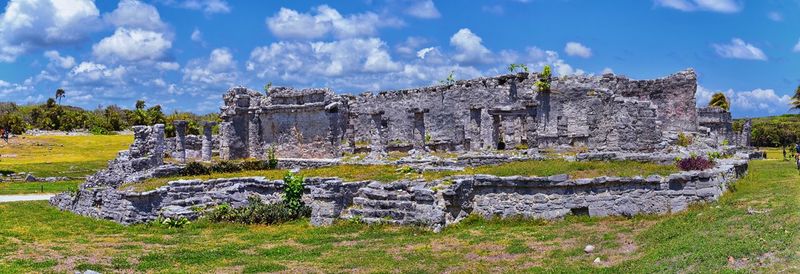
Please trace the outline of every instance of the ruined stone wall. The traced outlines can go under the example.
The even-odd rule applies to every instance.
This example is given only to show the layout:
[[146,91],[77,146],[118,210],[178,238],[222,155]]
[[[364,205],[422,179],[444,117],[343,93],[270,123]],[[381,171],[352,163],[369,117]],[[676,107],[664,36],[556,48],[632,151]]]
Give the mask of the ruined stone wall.
[[698,116],[698,124],[701,128],[705,128],[708,130],[709,136],[718,143],[726,142],[730,144],[734,144],[737,143],[736,137],[733,131],[731,113],[720,108],[716,107],[697,108]]
[[[518,216],[549,219],[562,217],[568,214],[599,216],[650,214],[661,214],[685,210],[690,203],[717,200],[732,182],[747,172],[747,160],[719,159],[717,167],[704,171],[682,172],[665,177],[658,176],[640,177],[601,177],[589,179],[570,179],[566,174],[547,177],[500,177],[487,175],[459,176],[437,181],[401,181],[386,183],[369,181],[345,182],[336,178],[310,178],[305,181],[306,194],[303,199],[312,209],[311,224],[320,225],[329,224],[337,219],[357,217],[366,222],[387,222],[406,225],[411,224],[424,225],[437,229],[456,222],[473,213],[486,217],[509,217]],[[206,180],[178,180],[155,190],[141,193],[122,191],[106,187],[80,189],[77,193],[62,193],[52,198],[50,203],[62,209],[93,217],[113,220],[125,224],[146,222],[159,217],[198,217],[198,209],[207,209],[225,202],[234,206],[245,206],[248,197],[256,195],[266,202],[278,202],[281,198],[283,182],[279,180],[268,180],[261,177],[229,178]]]
[[286,88],[272,88],[268,96],[242,88],[233,88],[224,97],[221,152],[222,159],[251,157],[263,158],[266,147],[275,146],[283,157],[328,158],[340,156],[342,152],[417,150],[472,151],[489,149],[544,148],[560,146],[584,146],[591,150],[610,151],[614,150],[655,151],[665,147],[664,132],[696,132],[698,127],[695,105],[696,76],[693,70],[686,70],[667,77],[653,80],[633,80],[609,74],[594,77],[572,76],[550,79],[552,88],[546,92],[538,92],[534,84],[540,77],[535,72],[459,81],[449,84],[422,88],[361,94],[357,96],[337,95],[326,89],[297,90]]

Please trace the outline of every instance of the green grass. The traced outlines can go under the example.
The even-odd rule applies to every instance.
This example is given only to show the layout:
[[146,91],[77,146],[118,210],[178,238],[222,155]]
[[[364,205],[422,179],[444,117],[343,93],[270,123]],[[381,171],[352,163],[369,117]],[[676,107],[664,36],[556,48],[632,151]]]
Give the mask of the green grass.
[[[734,185],[736,190],[725,194],[719,202],[693,206],[686,212],[665,216],[612,217],[608,218],[571,217],[558,221],[509,219],[505,220],[488,220],[472,217],[437,234],[421,228],[378,225],[369,226],[345,222],[326,227],[311,227],[305,219],[275,226],[220,224],[198,221],[180,229],[144,225],[122,226],[109,221],[86,218],[52,208],[44,202],[24,202],[0,204],[0,272],[14,273],[37,272],[69,272],[89,267],[109,272],[386,272],[529,272],[584,273],[767,272],[798,272],[800,216],[800,177],[791,162],[776,160],[752,161],[750,173]],[[596,246],[595,254],[585,254],[582,250],[587,243]],[[597,257],[601,258],[602,264],[591,263]],[[748,207],[760,213],[748,214]],[[729,266],[729,256],[737,263]]]
[[[559,174],[567,174],[574,178],[585,178],[601,176],[646,176],[654,174],[667,175],[678,171],[673,165],[661,165],[649,163],[629,162],[571,162],[563,160],[531,160],[508,163],[494,166],[485,166],[473,168],[468,168],[463,171],[426,172],[422,174],[410,173],[405,173],[398,171],[398,167],[390,165],[341,165],[300,171],[300,175],[307,177],[339,177],[346,181],[353,181],[372,180],[384,182],[390,182],[405,179],[419,179],[434,180],[456,175],[485,174],[503,176],[521,175],[526,176],[549,176]],[[151,179],[141,182],[123,184],[119,189],[130,189],[136,191],[149,191],[165,185],[170,181],[182,179],[203,179],[262,176],[272,180],[282,179],[287,170],[266,170],[264,171],[247,171],[228,173],[214,173],[210,175],[192,176],[177,176]]]
[[0,183],[0,195],[19,194],[48,193],[58,193],[66,191],[71,188],[75,189],[84,181],[74,181],[52,182],[36,182],[32,183],[24,182],[12,182]]
[[106,167],[108,161],[114,158],[118,151],[126,149],[132,143],[133,135],[109,135],[107,136],[23,136],[11,139],[9,143],[0,142],[0,170],[8,170],[16,172],[29,172],[38,177],[49,177],[53,176],[77,178],[92,174],[98,170]]

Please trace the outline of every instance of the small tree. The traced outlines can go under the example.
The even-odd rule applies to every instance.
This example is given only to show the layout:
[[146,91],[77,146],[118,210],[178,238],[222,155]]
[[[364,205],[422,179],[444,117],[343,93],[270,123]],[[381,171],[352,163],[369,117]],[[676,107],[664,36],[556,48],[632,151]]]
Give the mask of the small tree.
[[59,105],[61,102],[61,100],[64,96],[65,98],[65,90],[61,88],[60,88],[56,90],[55,97]]
[[144,110],[144,109],[146,106],[145,101],[141,100],[137,100],[135,104],[135,109],[140,110]]
[[456,81],[454,77],[454,71],[451,71],[446,79],[442,80],[440,80],[440,83],[448,85],[455,84]]
[[711,107],[717,107],[729,112],[730,108],[729,102],[728,100],[724,94],[720,92],[717,93],[713,94],[711,99],[709,102],[708,106]]
[[271,90],[272,82],[267,83],[264,87],[264,90],[266,94],[269,94],[270,88]]
[[302,196],[304,189],[303,183],[304,179],[303,177],[290,172],[287,172],[284,178],[284,202],[287,208],[294,214],[301,212],[305,205],[302,200]]
[[793,97],[792,98],[792,103],[791,101],[792,108],[790,109],[795,110],[800,110],[800,84],[795,91],[795,93]]

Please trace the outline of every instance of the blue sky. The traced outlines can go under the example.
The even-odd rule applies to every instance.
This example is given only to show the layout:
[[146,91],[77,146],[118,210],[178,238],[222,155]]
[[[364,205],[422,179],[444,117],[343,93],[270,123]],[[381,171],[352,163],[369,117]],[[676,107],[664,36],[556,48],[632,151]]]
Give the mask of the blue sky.
[[339,92],[353,93],[428,85],[445,78],[452,70],[459,79],[502,74],[509,63],[524,63],[536,70],[549,63],[558,74],[601,74],[608,71],[638,79],[661,77],[692,66],[699,74],[698,104],[705,104],[713,92],[722,91],[730,97],[734,117],[751,117],[787,113],[790,95],[800,82],[800,0],[685,0],[549,1],[539,0],[453,1],[417,0],[269,1],[181,0],[132,1],[48,0],[4,0],[0,24],[0,101],[31,103],[46,101],[59,86],[68,91],[64,103],[90,108],[114,104],[131,107],[138,98],[169,110],[184,110],[204,113],[218,111],[223,91],[236,84],[259,90],[269,81],[275,86],[330,87]]

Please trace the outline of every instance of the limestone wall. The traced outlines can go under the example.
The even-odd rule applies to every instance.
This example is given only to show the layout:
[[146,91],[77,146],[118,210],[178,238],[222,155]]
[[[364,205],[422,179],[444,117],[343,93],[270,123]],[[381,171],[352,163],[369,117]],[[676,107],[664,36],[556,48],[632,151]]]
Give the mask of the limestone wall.
[[[717,200],[727,188],[728,184],[747,173],[747,160],[721,160],[716,167],[708,171],[683,172],[664,177],[657,176],[620,178],[616,177],[601,177],[590,179],[571,179],[564,175],[545,177],[499,177],[486,175],[460,176],[432,182],[418,181],[403,181],[384,183],[367,181],[357,182],[345,182],[336,178],[311,178],[305,180],[306,190],[305,201],[312,209],[312,223],[316,225],[329,224],[340,218],[359,218],[366,222],[383,222],[424,225],[437,229],[457,221],[471,214],[505,217],[518,216],[553,219],[570,214],[597,216],[648,214],[660,214],[685,210],[690,203]],[[113,220],[124,224],[146,222],[160,216],[172,217],[181,216],[192,218],[197,217],[197,209],[204,209],[224,203],[242,207],[250,195],[257,195],[267,202],[278,202],[281,198],[283,182],[267,180],[261,177],[205,180],[184,180],[171,182],[166,186],[144,193],[120,191],[110,188],[81,189],[77,194],[61,193],[50,200],[52,205],[84,215]]]
[[695,132],[698,126],[695,105],[696,76],[693,70],[686,70],[664,78],[653,80],[633,80],[609,74],[595,77],[572,76],[550,79],[552,88],[550,92],[538,92],[533,84],[540,79],[537,73],[524,73],[459,81],[452,84],[413,89],[367,93],[356,96],[338,95],[327,89],[296,90],[288,88],[273,88],[267,96],[242,88],[231,89],[224,97],[221,150],[221,158],[228,159],[263,156],[264,148],[274,146],[286,157],[320,158],[340,156],[342,152],[401,150],[433,150],[464,151],[488,149],[509,149],[523,147],[585,146],[593,150],[655,151],[664,148],[663,137],[665,131]]

